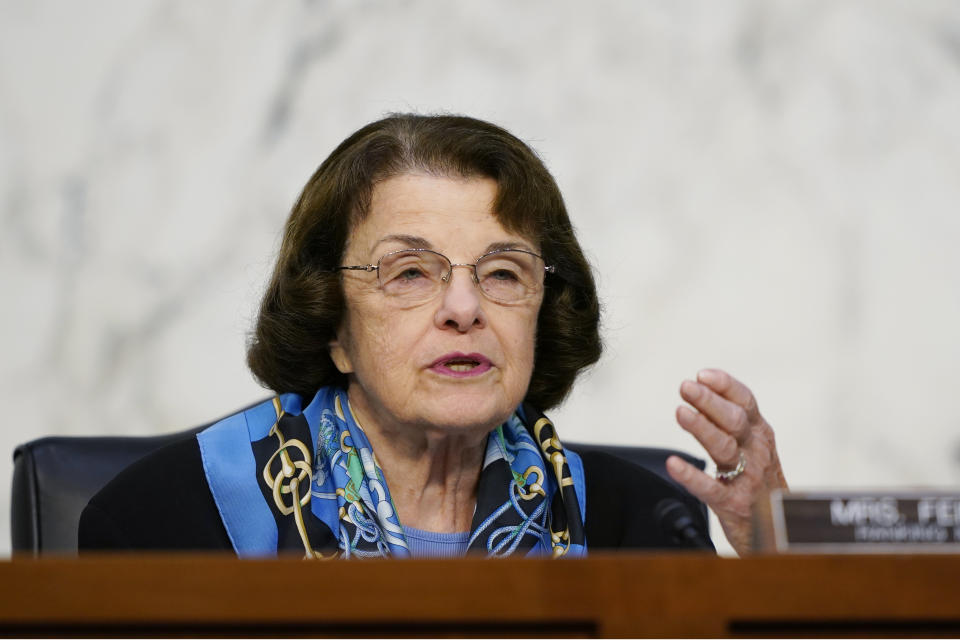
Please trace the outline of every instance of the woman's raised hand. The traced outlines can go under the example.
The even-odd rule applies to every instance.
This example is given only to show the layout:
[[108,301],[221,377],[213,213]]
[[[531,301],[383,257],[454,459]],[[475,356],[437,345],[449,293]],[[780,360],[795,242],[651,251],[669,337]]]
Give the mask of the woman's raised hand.
[[716,369],[705,369],[698,372],[696,381],[687,380],[682,383],[679,394],[694,408],[679,406],[676,412],[677,422],[700,442],[716,465],[719,475],[713,477],[674,455],[666,461],[669,474],[695,496],[707,504],[717,515],[727,538],[737,553],[742,555],[751,550],[753,505],[759,500],[765,499],[771,490],[788,488],[776,449],[773,430],[760,413],[755,399],[749,388],[724,371]]

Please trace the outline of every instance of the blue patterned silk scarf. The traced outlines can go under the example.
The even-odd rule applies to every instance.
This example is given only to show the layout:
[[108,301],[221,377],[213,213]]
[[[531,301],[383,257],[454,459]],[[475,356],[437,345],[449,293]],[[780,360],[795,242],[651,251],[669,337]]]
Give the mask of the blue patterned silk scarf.
[[[219,422],[197,435],[208,483],[232,544],[240,557],[271,555],[299,549],[307,558],[409,556],[410,552],[385,479],[364,432],[351,413],[345,390],[323,387],[303,410],[300,395],[284,394]],[[583,529],[585,497],[582,463],[576,454],[563,449],[549,420],[526,404],[488,435],[467,552],[499,557],[512,554],[549,554],[555,557],[582,555],[586,550]]]

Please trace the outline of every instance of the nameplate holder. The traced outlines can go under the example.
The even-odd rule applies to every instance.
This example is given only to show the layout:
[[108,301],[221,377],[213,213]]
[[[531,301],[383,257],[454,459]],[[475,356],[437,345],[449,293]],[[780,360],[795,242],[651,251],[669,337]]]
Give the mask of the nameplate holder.
[[770,498],[774,545],[777,552],[799,553],[960,553],[960,492],[931,490],[880,491],[862,491],[772,492]]

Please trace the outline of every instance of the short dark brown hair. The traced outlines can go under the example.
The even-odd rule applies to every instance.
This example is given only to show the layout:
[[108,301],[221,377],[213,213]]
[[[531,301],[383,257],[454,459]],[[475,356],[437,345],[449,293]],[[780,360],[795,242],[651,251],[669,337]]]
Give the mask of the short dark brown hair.
[[335,368],[329,354],[329,342],[335,338],[346,308],[340,275],[332,270],[341,263],[349,232],[366,216],[375,184],[395,175],[414,173],[455,177],[489,177],[499,184],[493,212],[503,228],[538,242],[546,263],[556,267],[556,274],[548,274],[538,321],[534,368],[525,400],[544,410],[554,407],[568,394],[579,372],[597,361],[602,349],[599,334],[600,309],[593,274],[574,233],[558,186],[536,153],[515,136],[493,124],[464,116],[395,114],[365,126],[342,142],[313,174],[293,208],[287,222],[276,266],[262,301],[257,323],[249,342],[247,360],[252,372],[264,385],[279,393],[292,392],[309,397],[325,384],[346,387],[347,378]]

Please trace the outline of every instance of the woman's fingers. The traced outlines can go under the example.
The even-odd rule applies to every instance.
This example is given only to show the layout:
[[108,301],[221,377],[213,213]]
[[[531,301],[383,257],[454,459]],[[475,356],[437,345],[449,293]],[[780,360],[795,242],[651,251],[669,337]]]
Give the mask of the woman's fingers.
[[666,461],[666,467],[670,476],[697,498],[709,506],[716,504],[721,499],[726,487],[720,484],[696,467],[678,456],[669,456]]
[[697,439],[718,466],[733,468],[738,464],[740,446],[737,440],[731,433],[719,428],[711,421],[703,415],[685,406],[680,406],[676,412],[676,418],[681,427]]
[[717,369],[703,369],[697,373],[697,381],[709,387],[721,396],[741,407],[746,411],[748,420],[754,421],[759,418],[759,410],[755,397],[748,387],[725,371]]
[[682,383],[680,389],[681,397],[694,407],[712,423],[732,436],[739,442],[744,442],[749,434],[750,422],[746,409],[740,405],[723,397],[705,384],[687,380]]

